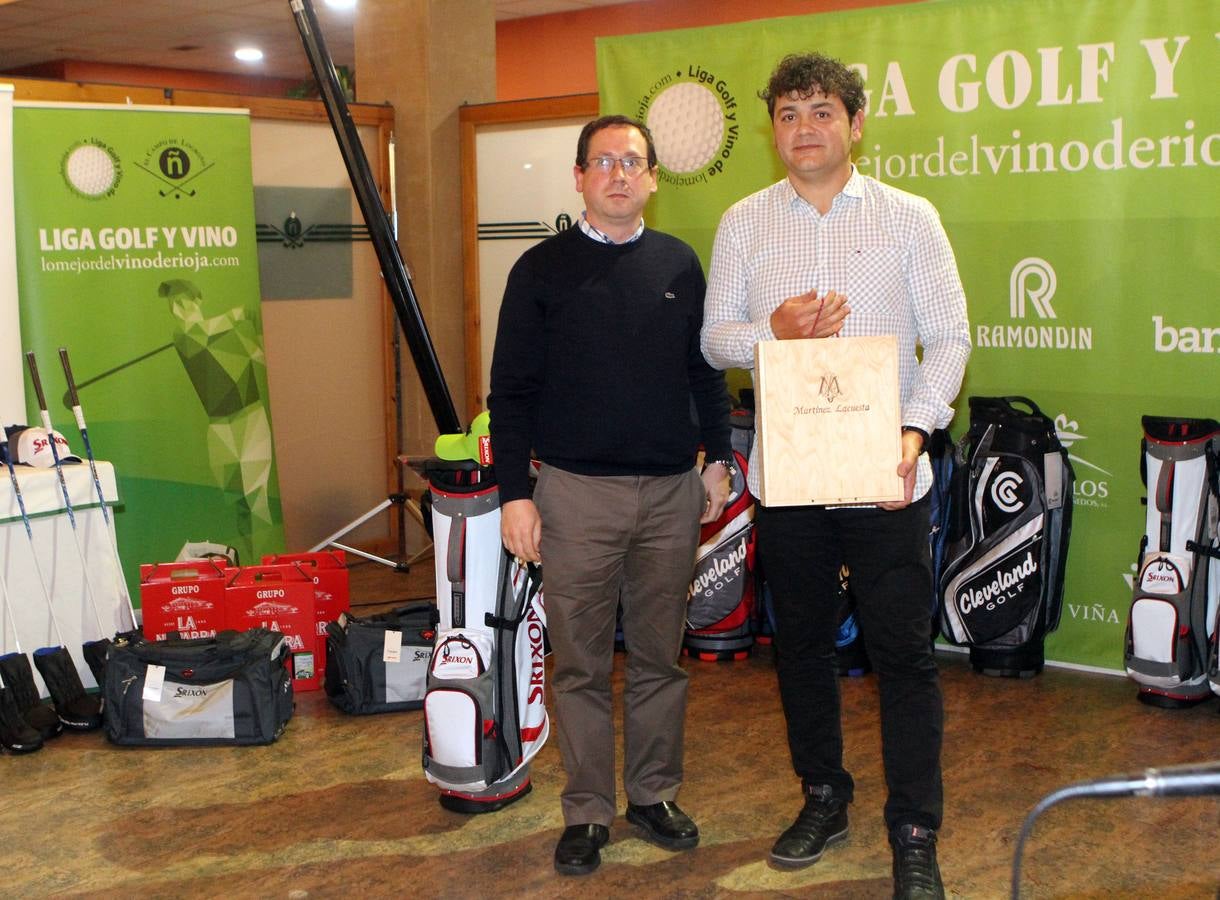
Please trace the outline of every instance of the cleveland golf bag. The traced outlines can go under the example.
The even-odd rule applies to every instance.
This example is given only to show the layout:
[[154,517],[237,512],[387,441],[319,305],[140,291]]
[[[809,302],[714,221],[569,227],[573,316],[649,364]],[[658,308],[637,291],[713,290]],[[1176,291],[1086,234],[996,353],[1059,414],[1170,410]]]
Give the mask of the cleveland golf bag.
[[940,577],[944,568],[952,510],[952,490],[953,476],[957,468],[957,450],[948,429],[936,429],[931,433],[925,450],[931,465],[933,477],[929,492],[930,510],[930,528],[929,541],[933,576],[930,609],[934,637],[939,629],[940,604],[939,589]]
[[1023,397],[969,397],[970,427],[963,443],[967,453],[954,477],[951,521],[940,584],[942,634],[950,643],[969,646],[973,669],[992,675],[1029,677],[1043,669],[1045,636],[1059,626],[1071,519],[1074,472],[1051,419],[1045,416],[1033,401]]
[[730,495],[723,512],[716,520],[702,526],[694,571],[689,590],[683,653],[705,660],[745,659],[754,641],[753,613],[755,600],[754,553],[754,500],[746,485],[746,457],[734,449],[735,464],[730,473]]
[[1140,541],[1140,550],[1125,638],[1124,666],[1128,675],[1139,685],[1139,700],[1157,706],[1187,706],[1209,696],[1209,660],[1214,670],[1217,608],[1220,595],[1220,540],[1216,523],[1220,512],[1217,461],[1220,450],[1220,422],[1201,419],[1180,419],[1144,416],[1141,473],[1148,492],[1145,531]]
[[423,766],[426,778],[441,789],[440,804],[450,810],[467,813],[494,812],[529,792],[529,762],[545,742],[550,731],[544,696],[544,651],[545,619],[540,570],[535,566],[521,566],[501,545],[498,491],[492,469],[470,461],[429,460],[425,471],[429,479],[439,621],[424,699]]

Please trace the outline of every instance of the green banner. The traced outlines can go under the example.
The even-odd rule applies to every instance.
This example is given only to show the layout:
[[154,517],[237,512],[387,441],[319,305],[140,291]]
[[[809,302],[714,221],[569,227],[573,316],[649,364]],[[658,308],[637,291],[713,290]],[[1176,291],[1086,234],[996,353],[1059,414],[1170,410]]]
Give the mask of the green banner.
[[974,348],[953,427],[955,437],[966,430],[966,396],[1025,395],[1055,419],[1076,470],[1075,511],[1061,628],[1047,640],[1047,658],[1081,666],[1120,669],[1131,582],[1144,520],[1139,464],[1142,414],[1220,417],[1220,310],[1215,290],[1220,268],[1215,246],[1220,227],[1220,108],[1215,99],[1220,6],[1208,0],[945,0],[597,40],[601,109],[641,117],[654,133],[661,165],[661,187],[646,215],[651,225],[687,239],[707,265],[718,218],[731,203],[783,177],[765,105],[756,95],[783,54],[819,50],[860,70],[869,91],[868,111],[855,162],[861,172],[930,199],[938,208],[954,246],[968,299]]
[[[95,455],[115,464],[123,505],[115,520],[124,569],[134,589],[139,563],[173,560],[186,542],[211,541],[236,547],[244,563],[284,549],[282,519],[274,461],[260,310],[248,115],[232,111],[21,104],[14,110],[13,147],[20,316],[23,347],[36,353],[54,424],[80,453],[84,449],[68,406],[57,347],[67,347]],[[30,399],[29,421],[37,421],[37,410]]]

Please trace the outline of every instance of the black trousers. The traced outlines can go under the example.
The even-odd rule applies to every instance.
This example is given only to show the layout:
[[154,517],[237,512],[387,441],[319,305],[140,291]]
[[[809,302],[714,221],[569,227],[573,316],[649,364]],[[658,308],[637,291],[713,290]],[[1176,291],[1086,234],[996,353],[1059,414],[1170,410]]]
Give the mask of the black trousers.
[[943,703],[931,641],[931,562],[928,542],[930,504],[926,497],[902,510],[887,511],[874,508],[758,507],[756,522],[762,566],[774,600],[778,680],[794,769],[806,784],[831,786],[833,796],[850,802],[855,784],[844,765],[839,692],[834,643],[838,621],[839,568],[846,563],[868,656],[878,678],[883,757],[888,794],[884,816],[889,829],[906,823],[939,829],[944,809],[940,757],[943,734]]

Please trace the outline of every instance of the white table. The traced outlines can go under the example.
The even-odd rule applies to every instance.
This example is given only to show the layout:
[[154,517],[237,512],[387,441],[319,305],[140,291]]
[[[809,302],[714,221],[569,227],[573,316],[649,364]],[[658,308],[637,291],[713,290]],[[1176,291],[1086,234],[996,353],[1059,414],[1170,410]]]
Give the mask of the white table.
[[[66,645],[87,689],[97,685],[82,657],[81,642],[113,637],[116,632],[131,627],[126,591],[116,554],[112,511],[109,529],[105,521],[88,463],[62,465],[76,524],[74,530],[66,511],[56,470],[17,466],[13,467],[29,519],[33,538],[28,537],[7,467],[0,463],[0,575],[4,591],[0,591],[0,652],[7,653],[20,649],[28,654],[40,647]],[[97,462],[98,475],[108,507],[119,502],[113,468],[108,462]],[[48,609],[47,594],[60,630],[57,634]],[[35,669],[35,678],[45,696],[45,689]]]

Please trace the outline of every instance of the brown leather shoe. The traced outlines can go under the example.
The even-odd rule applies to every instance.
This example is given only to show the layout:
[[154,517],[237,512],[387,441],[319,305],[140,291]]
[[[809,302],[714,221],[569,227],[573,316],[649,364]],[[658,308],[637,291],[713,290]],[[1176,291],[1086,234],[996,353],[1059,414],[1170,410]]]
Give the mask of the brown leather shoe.
[[583,875],[594,871],[600,864],[600,848],[608,842],[609,830],[606,826],[597,824],[571,825],[565,828],[555,848],[554,863],[557,872],[564,875]]
[[683,850],[695,847],[699,840],[698,826],[672,801],[663,801],[654,804],[646,805],[628,804],[626,815],[627,820],[641,828],[648,839],[667,849],[674,850]]

